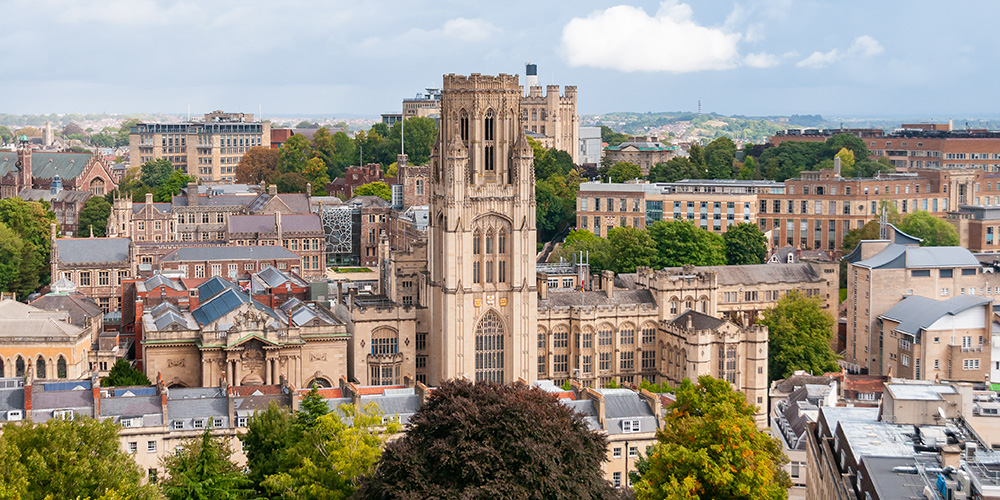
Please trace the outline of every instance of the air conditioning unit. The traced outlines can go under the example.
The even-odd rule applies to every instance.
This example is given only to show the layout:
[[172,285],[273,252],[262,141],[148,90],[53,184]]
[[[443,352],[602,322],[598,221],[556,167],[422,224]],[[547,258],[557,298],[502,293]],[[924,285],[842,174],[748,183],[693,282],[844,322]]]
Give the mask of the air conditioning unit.
[[973,442],[967,442],[965,450],[965,460],[970,462],[975,460],[978,446],[978,444]]
[[8,421],[19,421],[23,420],[23,414],[22,410],[11,410],[6,413],[6,417]]

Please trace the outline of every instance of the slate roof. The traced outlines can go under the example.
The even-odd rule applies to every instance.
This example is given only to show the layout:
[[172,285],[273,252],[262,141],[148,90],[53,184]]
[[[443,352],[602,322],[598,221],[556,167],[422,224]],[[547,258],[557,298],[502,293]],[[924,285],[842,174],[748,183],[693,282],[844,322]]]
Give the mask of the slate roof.
[[[766,283],[792,283],[815,282],[821,281],[821,277],[813,266],[808,263],[795,263],[778,266],[765,264],[724,266],[702,266],[696,267],[696,271],[713,271],[717,273],[718,284],[722,286],[747,285]],[[677,272],[681,272],[681,268],[674,268]]]
[[238,287],[231,282],[215,275],[214,277],[208,279],[201,284],[197,286],[199,299],[202,303],[221,292],[227,289]]
[[0,413],[4,413],[11,410],[24,410],[24,391],[23,387],[18,387],[16,388],[6,388],[0,389]]
[[910,296],[905,298],[879,317],[900,322],[895,330],[917,336],[921,330],[926,328],[942,317],[948,315],[955,315],[973,307],[991,304],[992,300],[985,297],[973,295],[960,295],[944,300],[940,300],[919,296]]
[[353,197],[346,202],[347,205],[366,207],[390,207],[392,203],[380,197],[371,195],[364,195],[362,196],[357,196]]
[[183,290],[183,287],[179,284],[171,279],[161,274],[155,274],[143,282],[147,291],[152,290],[161,286],[165,286],[174,290]]
[[[210,197],[205,195],[198,195],[198,206],[215,207],[225,207],[230,206],[243,207],[252,202],[255,197],[247,195],[214,195]],[[184,195],[180,195],[172,197],[172,205],[175,207],[184,207],[188,206],[188,198]]]
[[102,317],[103,311],[100,306],[92,299],[82,294],[77,293],[71,294],[59,294],[51,293],[42,296],[30,303],[31,306],[48,311],[64,311],[68,313],[70,323],[77,326],[85,327],[87,317]]
[[100,402],[100,408],[101,416],[137,416],[162,414],[162,410],[159,395],[153,396],[133,396],[102,398]]
[[84,333],[84,329],[69,322],[70,314],[64,311],[48,311],[7,299],[0,302],[0,338],[7,342],[15,342],[20,341],[35,342],[42,340],[57,342],[75,341]]
[[261,193],[246,207],[252,213],[257,212],[265,208],[268,203],[275,198],[286,206],[293,213],[310,213],[309,200],[309,196],[303,193],[289,193],[273,195],[266,193]]
[[193,261],[236,260],[248,260],[299,259],[298,255],[281,246],[227,246],[225,247],[185,247],[176,249],[163,257],[160,262],[172,261],[176,262]]
[[223,291],[215,295],[209,300],[200,303],[199,307],[191,313],[197,322],[203,326],[211,323],[243,304],[250,303],[257,309],[261,310],[279,321],[283,321],[283,318],[279,316],[271,309],[256,301],[254,301],[247,295],[239,291],[235,288],[228,288]]
[[405,424],[409,422],[409,417],[418,411],[421,405],[421,400],[420,396],[412,393],[413,389],[408,389],[412,394],[389,395],[360,397],[361,407],[370,402],[374,402],[382,412],[385,417],[389,417],[398,416],[400,424]]
[[17,196],[27,201],[46,201],[60,203],[85,203],[89,198],[93,196],[89,191],[69,190],[64,189],[55,195],[52,194],[50,189],[23,189]]
[[605,401],[605,414],[606,418],[627,418],[641,416],[653,416],[652,410],[649,406],[638,394],[628,389],[598,389]]
[[[34,178],[50,179],[57,173],[63,179],[72,179],[80,175],[91,160],[93,155],[89,153],[35,152],[31,152],[31,173]],[[17,159],[17,152],[0,152],[0,177],[18,169],[15,166]]]
[[885,249],[867,259],[858,262],[854,265],[869,268],[880,268],[893,269],[975,267],[980,267],[980,262],[968,249],[957,246],[931,247],[920,247],[890,243]]
[[131,240],[127,238],[61,238],[55,240],[55,245],[58,250],[58,257],[60,262],[67,264],[100,263],[127,263],[129,259],[129,248]]
[[687,328],[688,317],[691,319],[691,327],[695,330],[714,330],[726,323],[726,321],[709,315],[692,310],[688,310],[675,318],[671,323],[680,327]]
[[574,306],[624,305],[637,304],[657,304],[651,292],[645,289],[633,290],[620,290],[616,289],[610,298],[602,291],[549,291],[546,299],[538,299],[538,308]]
[[[173,211],[173,205],[170,203],[152,203],[151,206],[162,213],[169,213]],[[146,203],[133,203],[133,213],[139,213],[146,205]]]
[[[272,215],[235,215],[228,218],[228,228],[230,233],[276,233],[276,218]],[[282,232],[304,232],[309,231],[322,232],[323,230],[320,218],[317,214],[290,214],[281,216]]]

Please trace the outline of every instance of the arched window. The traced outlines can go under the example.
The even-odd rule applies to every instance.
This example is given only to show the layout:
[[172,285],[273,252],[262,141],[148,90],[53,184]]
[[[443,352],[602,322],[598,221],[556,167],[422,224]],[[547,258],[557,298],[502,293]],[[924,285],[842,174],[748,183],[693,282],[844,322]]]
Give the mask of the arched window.
[[473,254],[478,256],[481,252],[481,235],[478,230],[474,232],[473,239]]
[[373,331],[371,335],[371,353],[368,358],[370,373],[369,384],[374,385],[391,385],[400,383],[401,358],[397,356],[399,352],[398,345],[398,332],[391,328],[382,327]]
[[492,381],[498,383],[504,383],[504,329],[500,316],[490,310],[479,322],[475,331],[475,381]]
[[460,136],[463,142],[466,142],[466,146],[469,138],[469,118],[467,113],[462,109],[459,122],[460,124]]
[[103,196],[106,194],[105,181],[100,178],[96,178],[91,181],[90,185],[89,190],[94,196]]
[[531,112],[531,119],[532,121],[536,121],[537,119],[537,109],[532,109]]
[[501,230],[498,234],[497,243],[497,254],[501,254],[506,252],[506,232]]
[[46,379],[46,363],[43,357],[38,357],[36,364],[36,372],[35,376],[39,379]]
[[484,140],[489,141],[495,140],[495,116],[492,108],[486,112],[484,124]]
[[472,266],[473,278],[473,283],[478,284],[481,282],[481,272],[480,270],[481,264],[478,260],[474,261]]
[[485,242],[485,254],[489,254],[493,253],[493,249],[494,235],[492,230],[487,232]]
[[23,358],[19,355],[16,359],[15,364],[15,377],[25,377],[25,362]]
[[376,355],[390,355],[398,353],[398,335],[396,331],[390,328],[378,328],[372,333],[371,344],[371,354]]
[[621,345],[635,345],[635,329],[630,325],[623,327],[620,331],[620,341]]
[[62,379],[67,378],[67,361],[61,354],[57,361],[57,377]]

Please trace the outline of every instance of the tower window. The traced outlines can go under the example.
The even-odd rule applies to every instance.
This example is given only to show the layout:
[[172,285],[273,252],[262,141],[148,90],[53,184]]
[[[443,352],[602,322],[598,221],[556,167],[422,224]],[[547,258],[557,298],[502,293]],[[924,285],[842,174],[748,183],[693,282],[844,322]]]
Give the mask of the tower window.
[[493,243],[494,237],[492,231],[487,233],[485,241],[485,254],[489,254],[493,253]]
[[495,124],[495,120],[493,116],[492,110],[487,112],[487,113],[484,125],[484,140],[490,141],[495,139],[494,128]]
[[488,172],[496,171],[495,170],[494,146],[486,146],[484,149],[484,170]]
[[481,253],[481,237],[478,231],[473,235],[473,254],[477,255]]
[[463,141],[468,141],[469,137],[469,119],[467,115],[463,113],[460,119],[460,136]]

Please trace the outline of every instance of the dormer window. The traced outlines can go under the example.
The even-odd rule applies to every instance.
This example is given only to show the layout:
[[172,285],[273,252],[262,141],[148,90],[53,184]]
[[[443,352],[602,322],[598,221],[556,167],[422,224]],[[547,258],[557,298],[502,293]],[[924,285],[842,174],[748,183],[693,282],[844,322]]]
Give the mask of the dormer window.
[[621,424],[622,432],[625,433],[634,433],[640,431],[640,423],[639,419],[625,419],[627,420],[622,420]]

